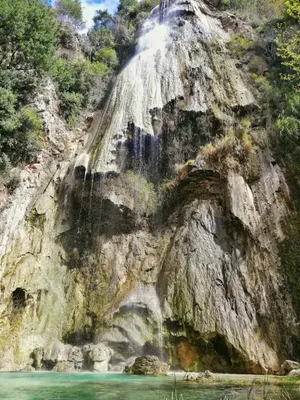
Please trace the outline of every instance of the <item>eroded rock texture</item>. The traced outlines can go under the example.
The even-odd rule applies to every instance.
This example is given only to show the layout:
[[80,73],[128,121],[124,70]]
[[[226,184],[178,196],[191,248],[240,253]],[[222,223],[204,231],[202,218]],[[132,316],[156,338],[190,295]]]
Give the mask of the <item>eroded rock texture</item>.
[[[238,167],[224,172],[216,165],[209,165],[197,154],[200,148],[219,134],[224,125],[234,123],[235,118],[259,110],[246,78],[236,66],[228,47],[231,30],[230,16],[218,12],[201,0],[176,1],[170,5],[159,26],[155,21],[157,10],[146,24],[134,58],[121,73],[95,129],[90,133],[83,149],[67,143],[58,136],[51,135],[51,146],[66,143],[64,147],[36,167],[34,171],[22,171],[22,186],[4,202],[1,217],[0,370],[39,369],[105,371],[109,368],[117,368],[136,356],[155,355],[176,367],[211,371],[262,373],[278,371],[283,359],[296,357],[291,337],[299,334],[295,317],[280,268],[278,245],[284,237],[282,226],[287,214],[288,191],[283,174],[272,158],[265,132],[253,133],[256,179],[248,179]],[[166,35],[162,44],[153,47],[147,34],[158,28]],[[56,116],[49,103],[51,120]],[[184,169],[177,166],[185,162]]]

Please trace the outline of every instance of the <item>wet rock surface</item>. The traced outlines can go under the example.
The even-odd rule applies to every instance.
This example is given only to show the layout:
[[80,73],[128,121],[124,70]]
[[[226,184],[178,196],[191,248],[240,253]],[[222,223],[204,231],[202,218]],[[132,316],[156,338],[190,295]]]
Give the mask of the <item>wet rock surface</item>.
[[136,359],[132,366],[126,366],[124,372],[124,373],[128,374],[139,375],[143,375],[162,376],[167,375],[167,372],[169,368],[169,366],[165,363],[159,360],[159,358],[155,356],[143,356],[145,357],[140,357],[136,358]]

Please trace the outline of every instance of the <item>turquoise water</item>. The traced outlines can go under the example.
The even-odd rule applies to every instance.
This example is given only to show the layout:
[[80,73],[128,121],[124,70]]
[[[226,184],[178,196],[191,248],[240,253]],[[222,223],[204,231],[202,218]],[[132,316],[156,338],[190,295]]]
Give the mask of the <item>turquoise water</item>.
[[[118,374],[96,374],[90,373],[64,374],[43,372],[41,373],[0,373],[0,400],[7,400],[114,400],[161,400],[172,399],[172,392],[174,392],[174,378],[170,377],[157,378],[155,377],[148,377],[130,376]],[[181,378],[177,378],[177,393],[182,395],[184,400],[219,400],[224,398],[225,394],[230,398],[246,399],[250,388],[240,387],[230,387],[220,386],[216,387],[208,386],[204,386],[200,384],[183,382]],[[257,391],[262,390],[258,388]]]

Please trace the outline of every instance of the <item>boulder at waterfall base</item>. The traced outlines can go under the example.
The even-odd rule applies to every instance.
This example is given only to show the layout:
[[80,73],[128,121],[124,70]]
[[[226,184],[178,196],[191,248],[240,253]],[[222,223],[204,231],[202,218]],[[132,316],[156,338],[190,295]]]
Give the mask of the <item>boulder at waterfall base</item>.
[[298,362],[290,360],[285,360],[283,364],[281,366],[281,371],[282,375],[288,375],[291,371],[296,370],[300,368],[300,364]]
[[169,366],[165,363],[159,360],[159,358],[155,356],[145,356],[141,357],[137,357],[133,365],[125,367],[124,373],[128,374],[139,375],[165,376],[167,373]]

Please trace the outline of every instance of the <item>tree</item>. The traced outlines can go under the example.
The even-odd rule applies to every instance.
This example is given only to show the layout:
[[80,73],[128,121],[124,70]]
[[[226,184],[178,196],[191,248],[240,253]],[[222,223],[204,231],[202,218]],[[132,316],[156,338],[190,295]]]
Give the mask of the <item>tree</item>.
[[113,35],[112,31],[108,28],[103,27],[99,29],[92,29],[88,34],[90,41],[95,52],[101,48],[106,47],[114,47],[115,44]]
[[298,0],[287,0],[285,3],[287,16],[288,15],[298,21],[299,24],[300,22],[300,4]]
[[278,47],[277,54],[281,59],[281,63],[286,69],[284,74],[282,75],[284,79],[292,82],[300,88],[300,17],[300,4],[298,0],[288,0],[285,2],[287,18],[285,22],[280,25],[277,38],[276,39],[276,43]]
[[98,10],[96,11],[96,15],[93,19],[94,23],[94,29],[107,28],[112,22],[113,18],[111,14],[106,10]]
[[57,14],[57,16],[60,21],[69,22],[77,29],[80,29],[84,27],[82,6],[80,0],[57,0],[55,9]]
[[133,8],[138,4],[137,0],[120,0],[120,2],[118,8],[118,12],[126,12]]
[[94,57],[95,61],[101,62],[102,63],[113,69],[117,67],[118,63],[118,60],[116,52],[113,48],[108,47],[104,47],[95,53]]
[[33,69],[37,71],[47,70],[49,66],[51,57],[55,51],[57,39],[57,23],[55,18],[51,13],[49,8],[38,0],[4,0],[0,0],[0,69],[26,70]]

